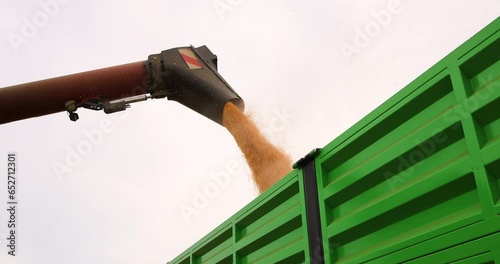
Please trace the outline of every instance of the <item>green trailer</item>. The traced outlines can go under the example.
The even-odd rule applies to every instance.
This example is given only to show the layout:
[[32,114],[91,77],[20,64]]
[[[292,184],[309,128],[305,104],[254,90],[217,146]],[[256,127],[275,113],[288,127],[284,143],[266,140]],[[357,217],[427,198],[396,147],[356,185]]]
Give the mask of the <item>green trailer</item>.
[[169,263],[403,263],[500,263],[500,17],[490,24],[368,115],[322,149],[316,149],[294,164],[294,170],[275,185]]

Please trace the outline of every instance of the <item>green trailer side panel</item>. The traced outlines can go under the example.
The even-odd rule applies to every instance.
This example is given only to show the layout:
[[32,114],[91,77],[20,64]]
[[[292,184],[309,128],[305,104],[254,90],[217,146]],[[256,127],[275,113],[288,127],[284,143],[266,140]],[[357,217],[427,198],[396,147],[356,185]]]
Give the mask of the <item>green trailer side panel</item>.
[[[309,243],[308,234],[315,238],[320,231],[325,263],[500,263],[500,17],[490,24],[321,150],[314,160],[316,174],[318,199],[306,198],[304,177],[314,176],[314,171],[296,169],[171,262],[177,264],[214,263],[319,263],[318,252],[310,252],[310,247],[318,244]],[[306,218],[306,204],[319,208],[321,230],[307,227],[307,220],[314,221]]]
[[294,170],[278,183],[245,207],[175,259],[168,263],[190,264],[207,263],[237,263],[241,264],[252,263],[309,263],[308,232],[306,222],[306,217],[304,193],[304,184],[301,170]]
[[[421,243],[414,244],[403,249],[384,256],[368,261],[368,263],[377,263],[381,264],[390,263],[451,263],[457,261],[472,261],[477,255],[487,255],[488,260],[485,262],[472,262],[475,263],[500,263],[500,249],[499,244],[500,233],[498,232],[485,236],[477,236],[486,225],[479,223],[472,226],[460,229],[425,241]],[[497,218],[497,222],[490,224],[500,224]],[[487,257],[483,256],[480,259]]]
[[[483,246],[495,242],[499,249],[500,212],[500,17],[489,25],[324,148],[316,159],[321,225],[326,263],[361,263],[365,262],[382,263],[442,263],[455,261],[459,263],[500,263],[498,249]],[[453,252],[460,252],[460,258],[454,258]]]

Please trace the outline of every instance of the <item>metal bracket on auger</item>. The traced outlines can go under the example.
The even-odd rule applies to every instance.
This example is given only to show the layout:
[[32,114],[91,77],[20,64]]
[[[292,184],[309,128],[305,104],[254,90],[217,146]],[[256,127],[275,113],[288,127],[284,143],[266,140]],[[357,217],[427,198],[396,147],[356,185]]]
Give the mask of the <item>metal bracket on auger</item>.
[[102,98],[94,98],[85,100],[79,103],[77,103],[73,100],[66,102],[65,107],[71,121],[78,121],[79,117],[76,111],[79,107],[97,111],[104,110],[105,114],[109,114],[125,110],[131,107],[130,104],[136,102],[145,101],[152,97],[149,95],[139,95],[110,101]]

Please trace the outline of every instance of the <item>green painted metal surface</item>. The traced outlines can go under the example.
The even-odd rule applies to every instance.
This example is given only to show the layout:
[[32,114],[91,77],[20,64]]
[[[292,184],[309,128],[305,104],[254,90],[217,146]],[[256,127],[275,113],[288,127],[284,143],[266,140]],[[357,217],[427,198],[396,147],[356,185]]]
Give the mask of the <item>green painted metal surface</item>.
[[316,160],[323,241],[326,263],[446,263],[455,261],[459,263],[500,263],[500,82],[500,18],[496,20],[431,68],[323,149]]
[[301,170],[294,170],[282,180],[249,204],[225,222],[190,248],[169,263],[190,264],[211,263],[306,263],[309,255],[307,228],[305,214],[304,185]]
[[408,263],[500,263],[500,17],[439,62],[321,150],[315,158],[318,200],[324,255],[324,259],[309,250],[308,232],[303,171],[297,163],[291,173],[179,256],[169,263],[184,264],[207,263],[319,263]]

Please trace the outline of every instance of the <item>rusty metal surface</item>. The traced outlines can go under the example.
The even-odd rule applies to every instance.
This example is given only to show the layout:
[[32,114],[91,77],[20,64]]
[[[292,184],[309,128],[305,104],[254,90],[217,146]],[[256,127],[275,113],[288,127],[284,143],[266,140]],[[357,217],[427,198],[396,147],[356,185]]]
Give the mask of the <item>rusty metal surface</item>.
[[77,103],[93,98],[102,97],[108,100],[113,100],[147,93],[146,89],[147,73],[144,66],[144,61],[106,68],[38,81],[9,87],[0,89],[0,124],[6,123],[23,119],[45,115],[58,112],[65,111],[65,102],[73,100]]

